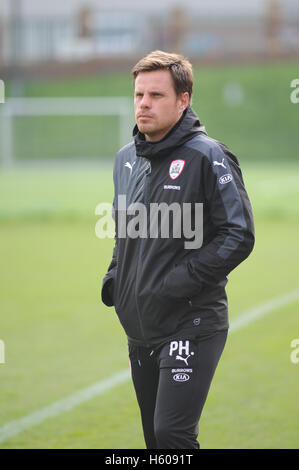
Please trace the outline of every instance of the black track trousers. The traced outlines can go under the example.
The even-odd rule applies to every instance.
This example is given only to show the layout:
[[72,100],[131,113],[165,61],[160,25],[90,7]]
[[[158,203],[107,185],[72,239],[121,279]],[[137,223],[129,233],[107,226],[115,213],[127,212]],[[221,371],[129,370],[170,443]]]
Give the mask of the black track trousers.
[[227,329],[190,340],[178,339],[166,343],[154,350],[146,347],[138,346],[129,343],[129,353],[132,378],[141,414],[144,437],[147,449],[199,449],[199,444],[197,440],[198,430],[198,424],[216,368],[226,342]]

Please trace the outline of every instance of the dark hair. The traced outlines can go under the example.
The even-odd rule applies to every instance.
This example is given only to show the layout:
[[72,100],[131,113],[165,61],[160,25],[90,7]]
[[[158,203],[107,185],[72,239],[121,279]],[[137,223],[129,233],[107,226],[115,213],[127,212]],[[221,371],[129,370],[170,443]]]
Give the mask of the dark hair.
[[169,70],[173,80],[174,88],[177,95],[181,93],[188,92],[190,102],[192,97],[193,85],[193,79],[192,64],[186,58],[181,55],[172,53],[168,53],[158,50],[150,53],[139,61],[133,68],[131,72],[135,83],[135,80],[139,73],[144,72],[148,72],[158,70]]

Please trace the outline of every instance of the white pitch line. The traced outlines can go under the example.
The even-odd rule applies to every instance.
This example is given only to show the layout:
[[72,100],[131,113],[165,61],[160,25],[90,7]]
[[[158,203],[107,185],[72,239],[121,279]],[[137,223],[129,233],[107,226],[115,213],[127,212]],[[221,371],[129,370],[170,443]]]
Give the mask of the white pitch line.
[[122,383],[127,381],[130,377],[130,369],[126,369],[118,372],[106,379],[95,383],[88,387],[84,388],[73,394],[68,396],[61,400],[54,402],[54,403],[15,421],[9,422],[0,428],[0,443],[32,427],[41,423],[49,418],[57,416],[64,412],[69,411],[79,405],[99,395],[100,395]]
[[[95,397],[104,393],[129,380],[130,376],[130,369],[125,369],[118,372],[104,380],[95,383],[88,387],[82,389],[54,403],[15,421],[8,422],[0,428],[0,443],[28,429],[45,421],[46,419],[57,416],[64,412],[69,411],[81,404]],[[299,300],[299,289],[273,299],[246,311],[231,322],[230,329],[230,333],[237,331],[245,327],[259,318],[282,307]]]
[[299,300],[299,288],[293,291],[270,300],[258,306],[251,309],[247,310],[242,314],[232,321],[231,325],[229,329],[230,333],[238,330],[248,325],[248,324],[261,317],[284,306],[296,301]]

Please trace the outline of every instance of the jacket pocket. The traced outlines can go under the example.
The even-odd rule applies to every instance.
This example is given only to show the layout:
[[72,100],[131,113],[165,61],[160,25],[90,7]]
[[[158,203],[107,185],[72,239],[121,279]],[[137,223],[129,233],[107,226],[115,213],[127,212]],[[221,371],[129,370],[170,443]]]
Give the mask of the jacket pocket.
[[161,290],[165,297],[167,297],[178,300],[181,299],[190,299],[194,295],[194,291],[199,290],[199,286],[190,275],[188,269],[186,262],[184,263],[175,265],[167,274],[163,281]]
[[106,280],[103,284],[101,292],[101,297],[104,304],[108,306],[113,306],[114,304],[114,280],[113,278],[109,278],[111,279]]

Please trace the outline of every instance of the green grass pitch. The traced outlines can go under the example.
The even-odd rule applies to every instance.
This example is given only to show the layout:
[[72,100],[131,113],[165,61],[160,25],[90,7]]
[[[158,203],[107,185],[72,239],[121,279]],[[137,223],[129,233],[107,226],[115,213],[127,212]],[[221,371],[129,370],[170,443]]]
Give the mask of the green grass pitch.
[[[0,171],[0,338],[5,343],[5,363],[0,365],[0,430],[7,423],[21,418],[129,367],[126,339],[113,310],[100,302],[100,284],[111,258],[113,239],[97,239],[95,232],[97,203],[112,201],[112,160],[118,144],[115,128],[109,124],[109,129],[79,118],[73,126],[70,121],[48,118],[30,127],[30,120],[16,123],[14,142],[19,159],[77,156],[95,156],[99,164],[92,169],[65,167],[58,169]],[[248,309],[299,288],[298,275],[299,246],[298,123],[298,106],[290,102],[290,82],[298,76],[298,63],[261,65],[202,67],[195,70],[193,106],[206,126],[209,134],[226,143],[239,158],[254,211],[256,230],[256,245],[250,257],[230,274],[227,288],[231,322]],[[199,440],[203,448],[298,448],[298,396],[299,364],[291,362],[291,341],[299,337],[298,301],[277,309],[243,328],[230,334],[215,376],[199,426]],[[101,449],[144,448],[139,412],[131,381],[127,382],[68,411],[48,420],[0,443],[0,448],[97,448]],[[26,96],[132,96],[132,82],[128,73],[117,76],[76,78],[69,80],[26,82]],[[223,86],[236,83],[243,91],[242,104],[233,105],[223,101]],[[112,143],[112,147],[102,143],[104,134]],[[110,157],[108,165],[101,157]]]
[[[298,63],[274,63],[268,64],[203,67],[194,68],[194,85],[192,105],[210,135],[226,143],[241,160],[256,161],[263,159],[270,161],[298,161],[298,105],[293,104],[290,99],[291,92],[295,90],[290,87],[292,79],[298,78]],[[92,117],[39,116],[14,119],[14,150],[18,160],[26,159],[39,160],[43,158],[76,158],[83,157],[97,160],[106,157],[113,158],[120,145],[119,126],[118,119],[114,117]],[[28,81],[25,87],[27,97],[56,97],[133,96],[132,81],[129,72],[123,74],[91,77],[75,77],[71,79]],[[237,90],[237,101],[234,93],[230,93],[231,98],[227,100],[227,89]],[[6,89],[9,97],[9,82]]]
[[[5,343],[6,363],[0,365],[0,428],[6,423],[18,419],[115,373],[129,367],[126,340],[113,309],[105,307],[100,301],[100,283],[110,260],[113,243],[111,239],[98,239],[95,234],[96,216],[93,211],[98,203],[112,200],[112,167],[97,170],[59,171],[9,171],[0,173],[1,274],[0,337]],[[202,448],[298,448],[298,392],[299,364],[290,362],[291,341],[299,336],[298,301],[272,312],[230,335],[216,373],[200,423],[199,438]],[[275,166],[266,164],[243,165],[244,177],[254,210],[257,242],[253,254],[230,275],[228,290],[231,321],[247,309],[298,288],[299,224],[297,165]],[[138,409],[132,385],[129,381],[69,411],[50,419],[1,443],[0,448],[144,448]]]

